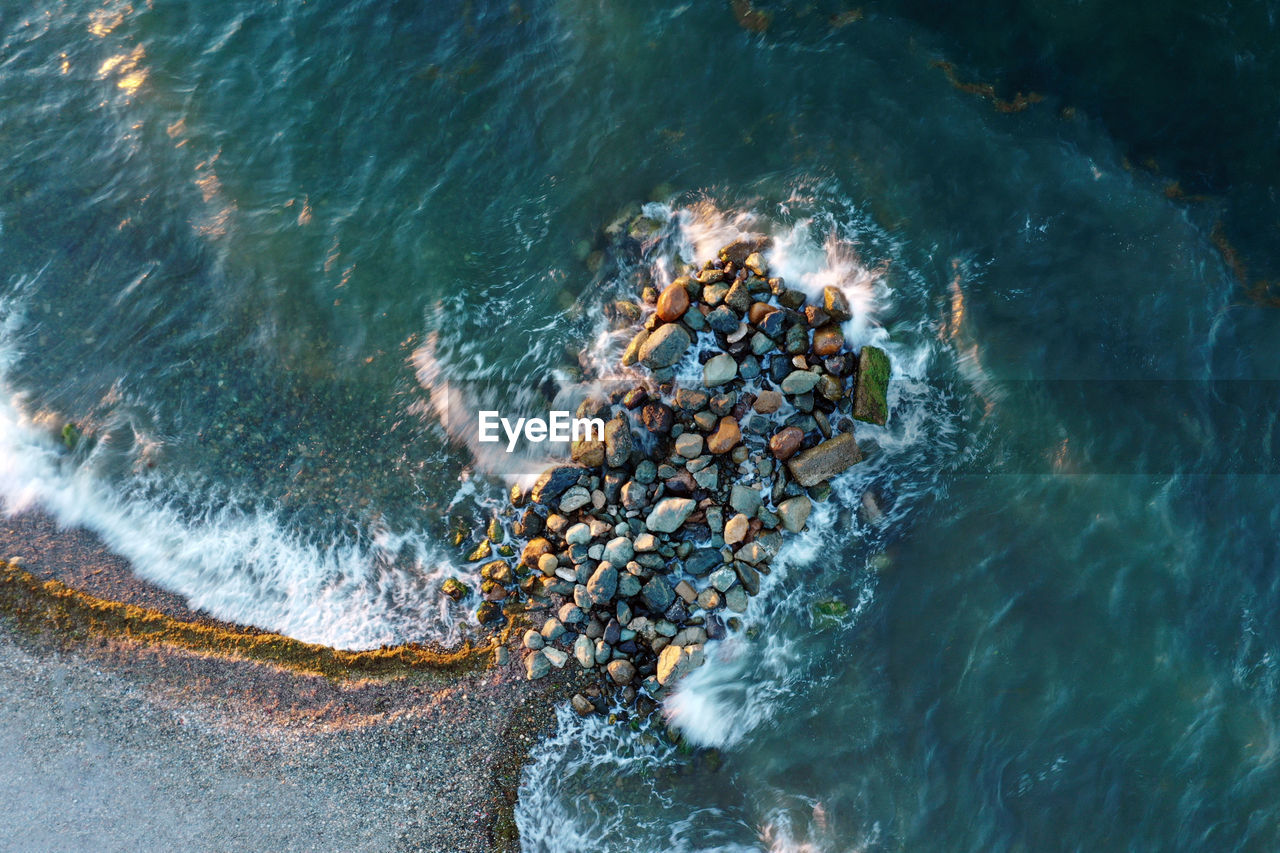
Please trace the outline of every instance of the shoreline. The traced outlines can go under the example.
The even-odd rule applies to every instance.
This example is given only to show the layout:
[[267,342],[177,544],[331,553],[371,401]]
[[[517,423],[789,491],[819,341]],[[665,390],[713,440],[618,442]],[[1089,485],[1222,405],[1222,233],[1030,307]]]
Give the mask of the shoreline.
[[[340,800],[335,827],[306,822],[317,835],[290,838],[301,850],[323,835],[327,846],[369,849],[361,839],[329,837],[363,826],[364,815],[403,811],[391,845],[397,849],[517,850],[513,811],[522,768],[534,743],[554,724],[554,704],[580,687],[581,676],[569,670],[535,685],[523,680],[510,631],[488,646],[444,650],[405,646],[367,652],[343,652],[220,621],[188,607],[183,599],[134,576],[125,560],[111,553],[89,530],[61,528],[43,512],[27,512],[0,522],[0,683],[13,680],[15,672],[62,672],[53,706],[70,704],[94,709],[50,745],[49,761],[74,754],[77,726],[106,729],[115,704],[102,694],[130,693],[138,726],[166,731],[105,762],[89,763],[87,775],[159,760],[186,779],[207,771],[209,752],[229,748],[266,757],[252,772],[264,776],[254,802],[279,794],[281,812],[264,810],[274,826],[290,809],[308,811],[283,781],[298,762],[315,764],[316,783]],[[197,792],[180,807],[201,809],[215,834],[222,825],[247,830],[236,813],[243,805],[232,792],[210,798]],[[39,743],[40,731],[31,730],[50,704],[47,698],[5,713],[0,737]],[[17,792],[27,805],[0,823],[0,828],[19,833],[23,820],[34,826],[52,825],[60,803]],[[123,787],[162,808],[179,808],[164,790],[139,777]],[[5,686],[8,694],[19,698],[46,679],[28,676]],[[225,850],[228,842],[208,833],[200,838]],[[200,791],[224,789],[217,773]],[[51,781],[36,776],[27,794]]]

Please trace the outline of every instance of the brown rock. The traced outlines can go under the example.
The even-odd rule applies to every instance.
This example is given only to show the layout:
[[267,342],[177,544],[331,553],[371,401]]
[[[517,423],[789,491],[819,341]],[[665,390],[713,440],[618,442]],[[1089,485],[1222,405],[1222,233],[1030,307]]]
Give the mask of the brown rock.
[[843,322],[851,318],[851,313],[849,303],[843,292],[833,286],[826,286],[823,290],[823,308],[830,317],[837,322]]
[[861,460],[862,456],[853,435],[849,433],[843,433],[825,441],[813,448],[803,451],[787,462],[791,475],[801,486],[808,487],[816,485],[842,472]]
[[799,449],[804,437],[803,431],[797,427],[791,426],[781,430],[772,437],[769,442],[770,451],[778,460],[783,461],[791,458]]
[[770,414],[776,412],[780,407],[783,401],[783,395],[779,392],[775,390],[762,390],[759,394],[754,404],[755,411],[762,414]]
[[741,439],[741,431],[735,418],[727,416],[721,419],[717,430],[707,439],[707,449],[713,454],[721,455],[728,452],[734,448]]
[[572,443],[571,458],[575,463],[589,467],[598,467],[604,464],[606,452],[605,442],[597,440],[579,440]]
[[724,297],[724,303],[740,316],[748,310],[751,304],[751,297],[745,284],[741,280],[737,280]]
[[670,432],[674,422],[674,414],[671,408],[662,403],[651,402],[644,405],[641,411],[641,420],[645,427],[652,433],[664,435]]
[[843,333],[837,324],[831,323],[816,329],[813,336],[812,349],[816,355],[825,357],[837,354],[844,345]]
[[818,328],[830,322],[831,318],[821,307],[814,305],[805,306],[804,312],[808,325],[812,328]]
[[551,542],[544,538],[539,537],[529,541],[522,551],[520,565],[532,568],[538,566],[540,557],[544,555],[553,553],[554,549]]
[[764,235],[752,235],[733,242],[720,249],[719,256],[722,261],[733,264],[740,267],[744,265],[748,257],[754,253],[763,251],[771,245],[771,239]]
[[656,311],[658,316],[665,322],[673,322],[680,319],[688,309],[690,304],[690,299],[686,288],[681,284],[673,282],[662,291],[658,299]]
[[753,325],[757,325],[763,320],[765,316],[778,309],[773,306],[765,302],[753,302],[748,309],[748,319]]

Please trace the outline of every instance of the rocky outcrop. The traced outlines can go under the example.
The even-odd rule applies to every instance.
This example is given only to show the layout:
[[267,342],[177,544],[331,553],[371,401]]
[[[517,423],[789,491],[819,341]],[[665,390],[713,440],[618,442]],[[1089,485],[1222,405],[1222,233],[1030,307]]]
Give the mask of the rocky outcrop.
[[[484,618],[499,622],[509,607],[542,614],[521,640],[528,678],[539,678],[566,666],[599,672],[599,687],[574,697],[580,714],[607,707],[601,696],[616,691],[624,701],[661,697],[705,660],[704,647],[737,627],[764,583],[784,536],[802,532],[827,489],[824,484],[863,458],[852,432],[855,417],[883,424],[888,366],[882,351],[867,346],[859,356],[849,350],[840,324],[851,316],[848,300],[838,288],[828,287],[817,305],[770,273],[767,237],[749,236],[723,247],[715,260],[683,271],[669,286],[648,288],[642,299],[651,309],[621,359],[636,371],[635,385],[583,406],[606,423],[603,440],[578,442],[572,450],[575,463],[546,470],[527,495],[515,489],[512,503],[525,509],[514,533],[528,539],[514,568],[503,559],[483,570]],[[676,375],[699,378],[682,386]]]

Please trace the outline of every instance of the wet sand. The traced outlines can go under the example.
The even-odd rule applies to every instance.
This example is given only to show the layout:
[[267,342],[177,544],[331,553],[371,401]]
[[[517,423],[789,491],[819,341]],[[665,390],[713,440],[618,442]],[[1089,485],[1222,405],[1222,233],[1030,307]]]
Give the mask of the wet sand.
[[[142,843],[162,849],[221,850],[438,850],[483,851],[516,849],[508,816],[526,749],[553,720],[553,704],[566,690],[566,680],[526,683],[514,653],[509,664],[465,675],[425,671],[389,680],[336,681],[269,665],[115,636],[68,637],[0,619],[0,787],[10,807],[0,811],[0,838],[23,839],[22,849],[130,850]],[[51,520],[35,513],[0,523],[0,557],[21,557],[22,567],[41,578],[53,578],[100,597],[146,606],[180,619],[217,622],[188,609],[182,599],[134,578],[126,564],[85,531],[59,530]]]

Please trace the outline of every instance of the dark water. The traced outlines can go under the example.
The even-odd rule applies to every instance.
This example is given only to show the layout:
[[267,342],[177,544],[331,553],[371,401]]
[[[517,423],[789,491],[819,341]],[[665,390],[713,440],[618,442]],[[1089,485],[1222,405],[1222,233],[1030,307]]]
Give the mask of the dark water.
[[[220,615],[351,648],[468,632],[468,610],[440,603],[439,580],[470,573],[448,535],[459,518],[480,527],[495,510],[513,463],[466,442],[466,407],[480,398],[533,408],[532,386],[608,360],[603,304],[626,289],[636,262],[594,264],[602,229],[638,201],[692,252],[748,213],[780,238],[775,262],[800,282],[840,276],[860,299],[859,336],[884,342],[895,359],[891,425],[858,433],[881,452],[849,475],[781,559],[744,632],[726,641],[668,706],[694,751],[568,714],[527,773],[517,814],[527,850],[1269,850],[1280,846],[1276,744],[1280,594],[1277,578],[1276,310],[1248,293],[1214,235],[1227,235],[1256,280],[1274,265],[1277,41],[1268,4],[1164,8],[979,4],[970,15],[910,5],[776,7],[767,33],[740,28],[729,4],[245,3],[27,4],[0,14],[0,252],[4,273],[0,482],[12,506],[31,501],[101,532],[140,572]],[[952,85],[935,61],[957,61],[956,78],[1047,94],[1017,113]],[[834,623],[813,618],[812,604],[836,597],[850,612]],[[71,453],[57,435],[69,420],[86,435]],[[859,506],[870,490],[886,515],[877,523]]]

